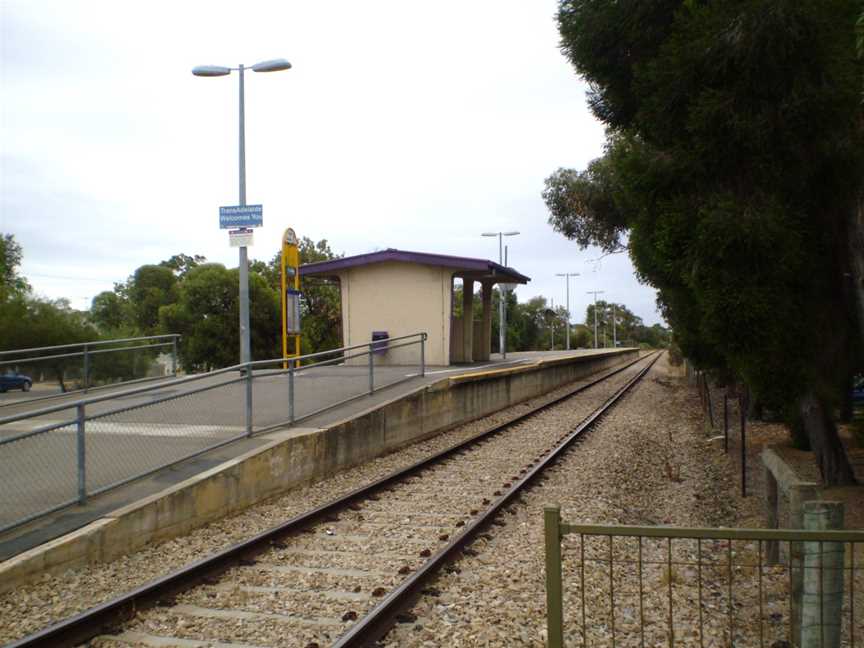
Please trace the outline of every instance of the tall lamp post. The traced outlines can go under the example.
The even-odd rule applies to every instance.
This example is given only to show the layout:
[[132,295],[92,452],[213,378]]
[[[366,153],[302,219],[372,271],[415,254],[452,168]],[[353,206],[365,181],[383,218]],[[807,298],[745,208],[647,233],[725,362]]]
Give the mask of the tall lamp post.
[[594,296],[594,349],[598,348],[598,334],[597,311],[597,295],[605,293],[602,291],[587,291],[587,294]]
[[[194,67],[192,71],[193,75],[201,77],[215,77],[228,75],[235,70],[239,72],[239,206],[246,206],[245,138],[244,70],[249,68],[241,64],[236,68],[207,65]],[[239,313],[240,335],[240,364],[245,364],[251,361],[251,354],[249,312],[248,267],[247,246],[239,247]],[[272,72],[291,69],[291,64],[285,59],[275,59],[256,63],[250,67],[255,72]]]
[[[505,345],[506,341],[505,330],[505,305],[504,290],[499,286],[499,349],[502,355],[502,359],[506,359],[506,350]],[[503,265],[504,261],[503,256],[503,236],[515,236],[521,232],[515,231],[508,232],[491,232],[481,233],[485,237],[499,237],[499,264]]]
[[566,350],[570,350],[570,336],[571,318],[570,313],[569,290],[569,278],[580,276],[580,273],[556,273],[556,276],[565,277],[566,285],[566,308],[567,318],[566,322],[567,326],[566,341]]

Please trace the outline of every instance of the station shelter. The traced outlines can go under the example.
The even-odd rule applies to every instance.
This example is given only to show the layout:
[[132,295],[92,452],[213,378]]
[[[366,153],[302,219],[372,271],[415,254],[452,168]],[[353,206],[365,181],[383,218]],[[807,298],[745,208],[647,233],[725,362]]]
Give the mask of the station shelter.
[[[426,344],[426,364],[445,366],[455,363],[464,363],[488,360],[491,352],[492,292],[495,284],[525,284],[531,279],[511,269],[489,260],[391,249],[304,265],[299,268],[300,278],[316,277],[337,280],[340,286],[343,341],[345,347],[371,342],[375,333],[393,338],[424,331],[429,335]],[[378,361],[384,364],[414,364],[418,353],[410,345],[385,352]],[[454,285],[457,278],[463,280],[462,317],[454,317]],[[482,300],[482,318],[475,321],[473,311],[475,284],[479,284]]]

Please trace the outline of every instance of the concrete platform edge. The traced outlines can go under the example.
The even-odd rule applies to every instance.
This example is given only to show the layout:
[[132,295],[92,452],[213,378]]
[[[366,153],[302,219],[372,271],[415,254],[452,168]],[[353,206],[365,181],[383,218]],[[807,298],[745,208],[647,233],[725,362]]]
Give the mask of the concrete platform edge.
[[443,378],[321,429],[293,428],[262,435],[271,441],[160,492],[120,508],[79,529],[0,563],[0,593],[46,574],[55,574],[91,563],[109,561],[151,543],[173,538],[298,486],[360,464],[414,442],[555,389],[564,384],[631,359],[639,350],[629,349],[589,355],[539,361],[532,364]]

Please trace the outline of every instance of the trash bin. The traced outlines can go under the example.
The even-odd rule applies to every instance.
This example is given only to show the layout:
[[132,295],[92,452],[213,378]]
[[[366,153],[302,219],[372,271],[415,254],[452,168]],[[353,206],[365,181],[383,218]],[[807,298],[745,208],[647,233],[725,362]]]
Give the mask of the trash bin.
[[386,331],[372,331],[373,353],[377,355],[383,355],[387,350],[388,343],[385,341],[389,339],[389,333]]

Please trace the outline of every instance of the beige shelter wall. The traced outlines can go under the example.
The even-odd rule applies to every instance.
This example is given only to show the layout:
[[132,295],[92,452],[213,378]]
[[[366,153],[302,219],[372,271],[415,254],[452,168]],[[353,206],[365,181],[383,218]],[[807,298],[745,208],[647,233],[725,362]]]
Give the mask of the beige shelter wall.
[[[428,333],[425,352],[427,365],[449,365],[449,325],[451,313],[451,270],[441,267],[399,262],[386,262],[351,268],[339,274],[341,291],[344,344],[348,346],[370,342],[373,331],[387,331],[392,338],[424,331]],[[392,350],[376,357],[376,361],[383,364],[412,365],[419,363],[419,344]],[[359,358],[353,363],[364,363],[366,358]]]

